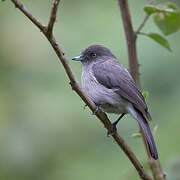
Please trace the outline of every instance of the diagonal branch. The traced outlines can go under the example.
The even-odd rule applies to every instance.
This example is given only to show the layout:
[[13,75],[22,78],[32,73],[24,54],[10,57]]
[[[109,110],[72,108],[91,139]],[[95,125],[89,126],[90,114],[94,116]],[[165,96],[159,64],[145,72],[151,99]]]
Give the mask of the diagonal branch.
[[56,20],[56,17],[58,6],[60,2],[60,0],[54,0],[51,11],[51,13],[49,21],[47,28],[47,32],[48,36],[51,36],[53,31],[53,27]]
[[[136,44],[137,37],[136,34],[133,29],[131,19],[129,10],[128,5],[128,0],[118,0],[121,12],[123,22],[124,26],[124,31],[125,31],[128,48],[129,65],[129,69],[131,74],[133,77],[136,83],[139,88],[140,90],[140,88],[139,67],[137,55]],[[161,165],[159,160],[155,160],[151,157],[145,137],[145,136],[140,126],[140,130],[142,134],[143,140],[145,146],[149,161],[150,166],[153,176],[155,180],[165,180],[165,176],[162,170]],[[146,17],[140,26],[137,31],[140,31],[149,17]],[[154,1],[150,0],[149,0],[151,4]]]
[[[18,9],[34,23],[34,25],[38,27],[43,33],[52,46],[63,66],[70,81],[72,88],[81,98],[88,106],[93,112],[95,112],[94,111],[96,107],[95,105],[87,96],[82,90],[74,74],[71,69],[67,58],[65,57],[63,52],[59,46],[52,32],[53,27],[56,17],[59,1],[57,0],[53,1],[55,2],[52,9],[48,27],[50,27],[49,33],[47,30],[48,28],[44,26],[34,17],[32,15],[28,10],[24,8],[23,4],[22,4],[17,0],[11,0]],[[140,178],[144,180],[151,180],[153,179],[149,176],[140,163],[133,152],[132,152],[130,148],[118,133],[117,132],[112,135],[115,141],[124,152],[127,156],[136,169],[139,174]],[[111,123],[106,114],[102,112],[98,112],[96,115],[98,118],[104,125],[108,132],[112,132],[112,127]],[[50,36],[49,34],[50,31]]]

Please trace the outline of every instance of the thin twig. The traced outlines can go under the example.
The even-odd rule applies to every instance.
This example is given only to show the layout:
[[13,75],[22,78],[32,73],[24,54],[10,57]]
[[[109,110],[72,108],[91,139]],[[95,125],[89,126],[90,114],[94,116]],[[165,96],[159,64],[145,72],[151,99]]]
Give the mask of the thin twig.
[[[137,36],[144,26],[148,19],[149,19],[150,15],[146,15],[142,22],[137,29],[136,33],[135,31],[136,36]],[[148,0],[149,3],[147,4],[151,5],[154,4],[154,0]]]
[[[135,31],[136,37],[138,35],[144,26],[147,21],[151,15],[146,15],[142,22],[137,29],[136,33]],[[153,0],[148,0],[148,4],[151,5],[155,3],[155,1]]]
[[136,32],[135,31],[136,37],[140,32],[141,30],[144,26],[148,19],[149,19],[150,15],[146,15],[144,19],[138,28]]
[[56,20],[56,16],[58,7],[60,0],[54,0],[51,11],[51,13],[49,21],[47,28],[47,33],[50,37],[52,35],[53,27]]
[[[137,57],[136,44],[136,34],[133,29],[131,19],[129,10],[128,5],[128,0],[118,0],[121,12],[124,27],[124,31],[125,31],[128,48],[129,65],[129,69],[138,87],[140,88],[139,67],[139,65]],[[150,154],[146,140],[145,136],[140,126],[140,130],[142,134],[143,140],[146,150],[148,156],[149,162],[153,176],[155,180],[165,180],[165,176],[162,170],[161,165],[159,160],[154,160],[150,155]],[[139,29],[141,30],[148,18],[149,17],[145,18],[144,23],[141,24]],[[152,2],[154,1],[150,0],[150,3],[154,3]]]
[[142,33],[141,31],[137,34],[147,36],[147,34],[143,32]]
[[[37,19],[31,15],[31,13],[27,11],[21,3],[20,4],[18,0],[11,0],[20,11],[21,11],[40,29],[51,44],[59,59],[63,65],[66,72],[70,80],[70,85],[71,83],[72,88],[81,98],[88,106],[93,112],[96,108],[95,105],[87,96],[82,90],[76,78],[69,65],[68,60],[64,55],[63,51],[62,51],[53,35],[53,33],[50,37],[43,25],[37,21]],[[144,180],[152,180],[152,179],[146,172],[134,154],[129,147],[122,138],[121,138],[117,132],[112,135],[112,136],[116,142],[121,148],[130,160],[138,172],[140,177]],[[102,112],[98,112],[96,115],[99,119],[104,125],[108,132],[112,132],[112,127],[111,123],[106,114]]]

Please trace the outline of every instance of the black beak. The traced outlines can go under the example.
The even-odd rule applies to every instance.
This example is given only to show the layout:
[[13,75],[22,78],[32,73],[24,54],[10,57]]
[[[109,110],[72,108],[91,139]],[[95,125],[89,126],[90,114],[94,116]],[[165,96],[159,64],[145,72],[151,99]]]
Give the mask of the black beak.
[[84,57],[80,55],[81,56],[78,56],[71,59],[77,61],[82,61],[86,59]]

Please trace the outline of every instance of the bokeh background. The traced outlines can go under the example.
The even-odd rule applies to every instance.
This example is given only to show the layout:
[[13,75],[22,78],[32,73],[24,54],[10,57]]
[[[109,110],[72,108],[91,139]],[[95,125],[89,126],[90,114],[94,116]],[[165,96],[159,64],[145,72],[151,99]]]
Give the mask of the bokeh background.
[[[113,141],[111,137],[107,138],[105,129],[96,117],[92,116],[88,108],[83,109],[84,103],[72,90],[64,70],[52,48],[42,34],[9,0],[0,3],[0,179],[5,180],[33,180],[57,180],[102,179],[106,180],[113,179],[139,179],[137,173],[125,155]],[[155,138],[163,168],[167,175],[167,180],[180,180],[180,174],[180,86],[180,31],[167,37],[174,52],[171,53],[147,37],[138,36],[138,54],[140,65],[142,89],[149,91],[148,103],[153,119],[151,123],[151,129],[158,124],[158,129]],[[110,48],[124,66],[128,67],[127,51],[125,38],[119,8],[116,0],[109,1],[83,0],[61,0],[55,30],[55,35],[61,47],[64,51],[70,62],[71,67],[79,80],[81,75],[81,63],[72,62],[71,58],[80,54],[81,50],[92,44],[101,44]],[[140,159],[147,169],[147,159],[141,139],[134,139],[130,136],[138,130],[138,124],[128,115],[119,123],[118,130]],[[26,7],[44,24],[48,22],[51,4],[51,0],[22,0]],[[143,8],[147,2],[143,0],[129,0],[129,4],[134,27],[137,28],[145,15]],[[160,32],[150,19],[142,30],[145,32]],[[116,115],[108,115],[112,121],[116,119]],[[173,1],[180,7],[179,0]]]

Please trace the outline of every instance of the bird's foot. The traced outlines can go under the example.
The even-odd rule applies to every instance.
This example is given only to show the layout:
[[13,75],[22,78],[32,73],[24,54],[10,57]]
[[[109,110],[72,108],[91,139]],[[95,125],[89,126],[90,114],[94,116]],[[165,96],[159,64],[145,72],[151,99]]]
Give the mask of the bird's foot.
[[94,111],[93,110],[92,115],[96,115],[99,111],[100,113],[100,105],[96,105],[96,107]]
[[116,123],[112,123],[112,127],[110,132],[109,130],[107,133],[107,137],[111,136],[109,135],[114,135],[117,131],[116,125],[118,124]]

